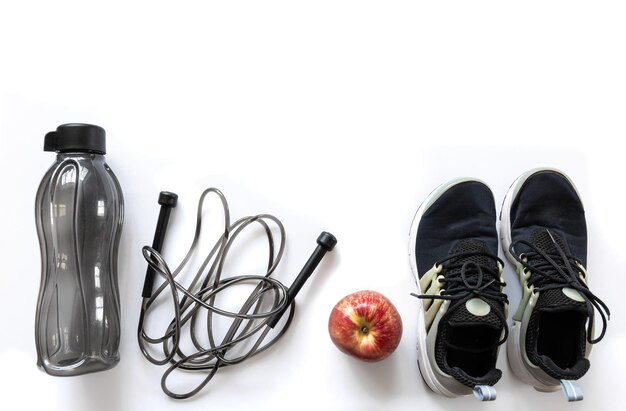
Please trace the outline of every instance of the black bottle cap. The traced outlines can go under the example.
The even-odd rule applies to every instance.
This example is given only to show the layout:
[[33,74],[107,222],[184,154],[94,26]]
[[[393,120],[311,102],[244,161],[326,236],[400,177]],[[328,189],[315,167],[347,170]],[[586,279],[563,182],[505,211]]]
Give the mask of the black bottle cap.
[[101,127],[95,125],[76,123],[59,125],[56,130],[46,134],[44,144],[44,151],[65,152],[85,152],[99,154],[106,154],[106,141],[105,130]]

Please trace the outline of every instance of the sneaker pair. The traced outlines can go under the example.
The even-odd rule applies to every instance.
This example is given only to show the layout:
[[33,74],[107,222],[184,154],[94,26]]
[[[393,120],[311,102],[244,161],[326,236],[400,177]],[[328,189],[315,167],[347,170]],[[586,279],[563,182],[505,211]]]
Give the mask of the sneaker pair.
[[[517,377],[541,391],[555,391],[560,385],[569,401],[582,400],[582,393],[576,382],[589,368],[588,356],[592,345],[602,339],[606,330],[609,311],[605,304],[590,291],[587,284],[587,233],[583,206],[575,187],[566,175],[556,169],[535,169],[520,176],[509,189],[502,206],[500,238],[505,255],[516,267],[522,287],[522,298],[514,316],[510,336],[507,324],[508,299],[502,291],[505,285],[502,275],[504,263],[498,256],[497,218],[493,194],[484,182],[469,178],[456,179],[435,189],[419,207],[410,230],[410,263],[417,283],[420,312],[418,316],[418,363],[423,379],[434,392],[450,397],[474,394],[480,401],[493,400],[496,396],[495,385],[503,373],[496,367],[499,348],[508,338],[507,353],[511,368]],[[602,319],[602,332],[594,339],[594,314],[597,309]]]

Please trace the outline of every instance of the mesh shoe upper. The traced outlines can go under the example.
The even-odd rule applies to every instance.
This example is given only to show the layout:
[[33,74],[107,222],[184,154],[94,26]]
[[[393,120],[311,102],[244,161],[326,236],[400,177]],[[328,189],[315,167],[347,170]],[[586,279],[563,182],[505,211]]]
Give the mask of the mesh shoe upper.
[[427,271],[438,261],[448,255],[453,245],[461,239],[475,239],[483,241],[487,246],[492,254],[497,254],[498,246],[498,238],[495,224],[496,218],[495,204],[492,192],[486,185],[477,181],[467,181],[455,185],[446,190],[426,211],[421,219],[417,233],[415,253],[418,271],[420,276]]
[[587,260],[587,231],[584,207],[574,187],[564,175],[556,171],[544,170],[531,175],[524,183],[511,206],[510,215],[512,241],[529,240],[535,230],[548,228],[559,233],[563,240],[568,246],[572,254],[586,266]]

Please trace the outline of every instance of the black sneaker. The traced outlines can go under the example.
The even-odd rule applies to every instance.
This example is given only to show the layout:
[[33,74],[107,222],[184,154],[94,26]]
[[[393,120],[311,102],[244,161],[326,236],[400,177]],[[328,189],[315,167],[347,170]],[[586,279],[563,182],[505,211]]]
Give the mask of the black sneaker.
[[493,385],[501,378],[502,372],[496,368],[499,347],[506,339],[508,331],[506,321],[507,297],[501,291],[505,285],[501,276],[503,263],[497,256],[498,242],[494,199],[491,191],[485,184],[477,180],[465,178],[452,181],[439,187],[426,198],[416,213],[410,231],[410,264],[416,280],[420,302],[418,321],[418,363],[423,379],[434,392],[450,397],[473,394],[480,400],[494,400],[496,395]]
[[[505,198],[501,214],[501,234],[502,246],[508,259],[515,265],[521,281],[522,295],[519,307],[513,318],[514,322],[507,348],[509,363],[517,377],[541,391],[555,391],[561,387],[569,401],[582,400],[582,392],[575,382],[588,371],[590,364],[588,358],[592,344],[601,340],[605,334],[609,312],[605,304],[590,291],[587,284],[587,234],[584,208],[575,187],[568,177],[558,170],[550,169],[536,169],[523,174],[512,185]],[[602,329],[597,339],[593,337],[595,308],[602,318]]]

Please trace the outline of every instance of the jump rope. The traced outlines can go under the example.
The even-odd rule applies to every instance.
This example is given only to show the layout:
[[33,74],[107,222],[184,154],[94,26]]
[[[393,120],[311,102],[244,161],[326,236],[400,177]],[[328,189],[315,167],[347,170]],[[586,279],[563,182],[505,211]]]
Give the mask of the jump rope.
[[[143,247],[142,252],[148,264],[142,295],[142,301],[137,334],[139,346],[146,359],[156,365],[169,365],[161,379],[161,387],[165,394],[176,399],[190,398],[202,390],[223,367],[239,364],[271,347],[285,334],[291,323],[295,312],[295,297],[327,252],[333,249],[337,241],[331,233],[323,232],[318,236],[316,248],[290,287],[272,277],[283,256],[285,244],[285,229],[280,220],[272,215],[266,214],[244,217],[231,223],[230,210],[224,194],[216,188],[209,188],[203,192],[198,203],[195,232],[191,246],[180,264],[173,271],[161,254],[171,210],[176,207],[178,195],[161,191],[158,202],[161,208],[152,247]],[[222,277],[223,268],[232,246],[243,231],[249,230],[256,225],[260,225],[269,246],[266,270],[263,274]],[[210,194],[217,196],[220,201],[224,218],[223,230],[202,263],[190,284],[186,287],[176,280],[198,249],[205,198]],[[150,337],[143,326],[153,307],[157,298],[163,293],[170,293],[175,315],[169,321],[163,336]],[[252,285],[252,290],[236,312],[223,310],[215,305],[216,297],[237,286]],[[169,376],[177,369],[205,374],[204,379],[188,392],[175,392],[168,387]],[[218,341],[214,329],[215,315],[231,319],[225,335]],[[181,348],[181,338],[188,338],[193,348]],[[164,280],[153,292],[157,273]],[[159,357],[153,353],[160,346],[162,353]],[[279,322],[286,313],[287,319],[278,327]],[[274,328],[276,332],[267,337]]]

